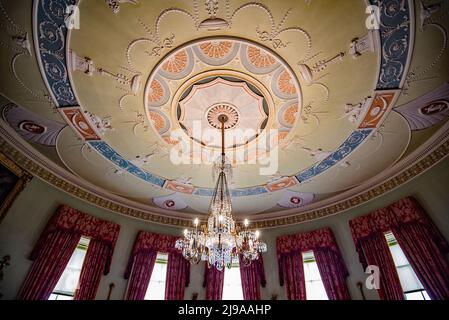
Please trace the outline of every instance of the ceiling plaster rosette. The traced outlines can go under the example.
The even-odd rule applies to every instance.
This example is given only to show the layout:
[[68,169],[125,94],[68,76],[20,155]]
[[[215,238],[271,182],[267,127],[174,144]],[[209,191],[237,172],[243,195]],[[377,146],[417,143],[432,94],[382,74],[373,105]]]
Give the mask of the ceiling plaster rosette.
[[[190,153],[191,158],[209,163],[213,162],[219,146],[213,140],[204,141],[193,132],[194,122],[200,123],[202,133],[206,129],[217,128],[215,118],[215,126],[209,122],[208,118],[214,123],[214,113],[220,105],[234,123],[233,132],[227,131],[227,143],[228,153],[232,153],[231,159],[233,164],[255,161],[259,158],[269,155],[270,149],[286,138],[299,117],[301,106],[301,92],[299,83],[287,64],[274,53],[256,43],[241,39],[220,37],[196,41],[176,49],[163,57],[148,79],[144,95],[147,114],[154,130],[160,135],[161,140],[171,147],[176,146],[181,149],[190,138],[196,146]],[[161,124],[156,121],[153,112],[157,107],[159,113],[163,113],[169,121],[167,125],[171,130],[160,132]],[[286,111],[279,106],[291,102],[295,103],[296,111],[287,115],[280,115]],[[248,129],[255,133],[251,136],[235,139],[233,135],[238,129],[242,132]],[[181,129],[185,134],[181,140],[171,137],[170,132]],[[278,71],[288,80],[288,84],[272,77]],[[159,93],[158,99],[164,103],[155,104],[155,92]],[[270,129],[276,129],[278,134],[270,137]],[[196,60],[198,65],[194,68],[188,65]],[[275,93],[276,91],[289,93],[284,95]],[[283,121],[286,117],[292,122]],[[260,141],[259,136],[267,140]],[[170,87],[164,85],[170,82]]]

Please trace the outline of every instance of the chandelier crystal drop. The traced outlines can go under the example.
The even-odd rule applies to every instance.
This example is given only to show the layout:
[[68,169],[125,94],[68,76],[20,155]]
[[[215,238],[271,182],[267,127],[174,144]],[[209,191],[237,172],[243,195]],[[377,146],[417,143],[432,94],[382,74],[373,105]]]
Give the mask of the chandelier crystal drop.
[[254,231],[248,228],[250,223],[245,218],[243,228],[237,225],[232,215],[232,202],[227,179],[231,177],[232,173],[232,168],[225,155],[224,146],[224,136],[225,124],[228,120],[227,115],[220,115],[222,142],[222,153],[218,160],[214,163],[213,169],[214,177],[218,175],[217,181],[209,208],[209,214],[206,225],[199,226],[199,220],[195,217],[193,230],[184,229],[184,237],[176,241],[175,247],[180,250],[185,258],[193,263],[197,263],[201,261],[206,261],[212,266],[221,271],[225,267],[231,267],[233,261],[240,256],[243,264],[248,265],[253,261],[259,259],[259,254],[267,251],[267,245],[263,242],[259,241],[259,231]]

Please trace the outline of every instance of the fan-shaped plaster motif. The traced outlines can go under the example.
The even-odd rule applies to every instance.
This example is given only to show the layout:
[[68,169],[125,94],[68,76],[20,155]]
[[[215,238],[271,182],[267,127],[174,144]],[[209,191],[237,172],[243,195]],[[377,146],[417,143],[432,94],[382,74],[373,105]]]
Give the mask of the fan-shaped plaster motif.
[[297,97],[299,88],[294,76],[285,68],[277,70],[273,76],[271,86],[274,93],[279,97],[285,99],[292,99]]
[[[221,112],[229,116],[229,124],[233,124],[233,130],[241,129],[243,133],[250,128],[253,135],[246,137],[247,142],[242,141],[244,144],[254,139],[257,135],[263,123],[267,117],[263,105],[264,98],[256,94],[250,89],[245,81],[237,82],[228,81],[219,77],[207,83],[195,84],[190,92],[179,104],[181,111],[180,122],[189,134],[197,127],[196,124],[200,122],[201,130],[213,127],[214,128],[221,127],[218,118]],[[213,146],[216,141],[203,139],[201,142],[208,146]],[[226,146],[230,147],[236,142],[232,139],[227,139]]]
[[266,74],[272,72],[280,66],[279,60],[270,53],[262,48],[250,45],[245,44],[241,46],[241,54],[240,52],[241,61],[245,68],[249,71],[256,74]]
[[230,62],[236,55],[240,47],[239,43],[235,42],[231,40],[214,40],[210,41],[202,42],[193,47],[194,52],[201,61],[209,65],[216,66],[224,65]]
[[170,126],[170,122],[166,115],[161,112],[157,110],[153,110],[149,111],[149,116],[154,128],[159,134],[163,134],[169,130]]
[[160,76],[156,76],[152,79],[151,79],[147,87],[145,95],[146,99],[146,105],[149,107],[158,107],[163,105],[168,102],[170,95],[170,91],[168,86],[164,80]]
[[164,61],[159,70],[159,74],[164,77],[170,79],[175,80],[184,78],[190,74],[193,68],[194,64],[194,60],[192,51],[190,48],[186,48],[179,51],[169,56],[169,58]]
[[449,83],[447,82],[441,86],[429,93],[406,104],[400,106],[394,109],[396,111],[406,118],[410,126],[411,130],[421,130],[433,126],[449,117]]
[[53,121],[48,120],[24,108],[18,106],[10,102],[3,110],[3,117],[8,124],[24,138],[30,141],[47,146],[55,146],[57,138],[60,132],[66,125]]
[[289,128],[293,127],[299,114],[299,108],[297,100],[296,102],[288,103],[281,107],[278,113],[278,120],[280,124],[288,128]]

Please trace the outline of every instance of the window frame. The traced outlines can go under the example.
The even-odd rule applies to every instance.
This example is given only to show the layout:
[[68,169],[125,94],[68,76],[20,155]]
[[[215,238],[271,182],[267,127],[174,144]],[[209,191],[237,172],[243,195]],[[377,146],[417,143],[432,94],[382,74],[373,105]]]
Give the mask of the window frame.
[[[157,254],[151,277],[150,278],[147,289],[145,293],[144,300],[149,301],[161,301],[165,300],[165,291],[167,284],[167,278],[168,266],[169,254],[165,252],[159,251],[158,250]],[[165,270],[165,277],[163,282],[164,284],[164,298],[162,299],[148,299],[147,297],[149,293],[152,281],[152,278],[154,274],[154,268],[157,264],[161,264],[166,265]],[[161,284],[161,281],[157,281],[153,280],[153,284],[155,282],[160,282]],[[161,256],[165,256],[162,259]]]
[[[423,286],[416,273],[412,266],[405,255],[404,251],[403,251],[394,235],[392,231],[390,230],[391,231],[384,232],[384,235],[388,245],[390,254],[391,254],[398,276],[399,278],[399,269],[404,268],[411,267],[409,268],[413,271],[414,275],[418,281],[422,288],[415,289],[406,291],[403,288],[402,282],[401,284],[400,282],[401,287],[403,290],[403,292],[405,300],[408,300],[407,297],[408,294],[420,292],[423,299],[427,301],[432,299],[427,299],[427,297],[429,297],[427,292]],[[395,246],[399,246],[398,247],[404,255],[408,264],[396,265],[396,262],[394,261],[393,254],[390,248]]]
[[[314,263],[317,265],[317,269],[318,265],[316,261],[315,255],[313,250],[309,250],[311,251],[307,251],[301,252],[303,268],[304,275],[304,279],[306,291],[306,300],[312,301],[313,300],[307,298],[307,283],[321,283],[324,289],[325,297],[327,299],[319,299],[323,301],[329,300],[329,298],[325,289],[321,274],[318,269],[319,279],[308,280],[306,279],[305,270],[305,265],[308,263]],[[314,300],[317,301],[319,300]]]
[[[67,263],[65,267],[63,272],[58,280],[58,282],[52,292],[48,300],[59,300],[58,297],[61,296],[74,298],[79,286],[79,278],[76,286],[74,291],[72,292],[65,291],[56,289],[58,283],[63,276],[66,271],[69,264]],[[80,272],[80,276],[84,265],[87,252],[90,242],[91,239],[89,237],[81,236],[81,237],[74,251],[73,251],[70,260],[77,250],[85,251],[83,260],[81,265]],[[50,299],[52,296],[56,299]]]
[[[240,268],[240,263],[238,258],[234,258],[232,261],[231,266],[231,268],[224,268],[223,273],[224,271],[222,298],[222,300],[227,301],[235,300],[238,301],[244,301],[243,288],[241,281]],[[239,296],[236,300],[236,298],[228,299],[223,299],[226,287],[230,287],[225,285],[226,273],[229,269],[238,269],[239,278],[240,280],[241,298],[241,300]]]

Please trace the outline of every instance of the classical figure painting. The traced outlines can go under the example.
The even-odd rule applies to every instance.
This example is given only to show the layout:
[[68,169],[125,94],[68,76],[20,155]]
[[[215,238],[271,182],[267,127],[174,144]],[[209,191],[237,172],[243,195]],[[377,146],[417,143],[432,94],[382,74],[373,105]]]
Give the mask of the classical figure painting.
[[0,224],[13,202],[17,196],[23,189],[31,178],[31,175],[30,175],[19,167],[14,163],[0,153]]

